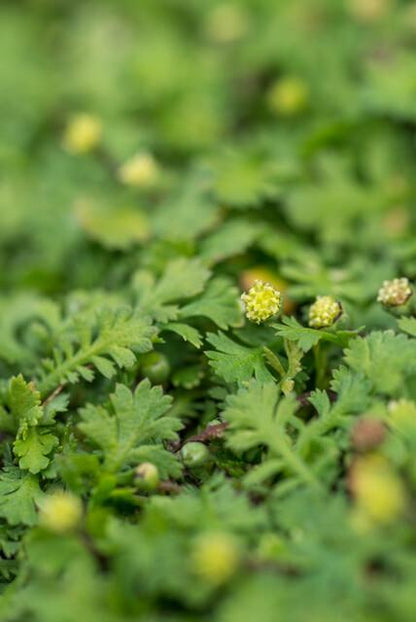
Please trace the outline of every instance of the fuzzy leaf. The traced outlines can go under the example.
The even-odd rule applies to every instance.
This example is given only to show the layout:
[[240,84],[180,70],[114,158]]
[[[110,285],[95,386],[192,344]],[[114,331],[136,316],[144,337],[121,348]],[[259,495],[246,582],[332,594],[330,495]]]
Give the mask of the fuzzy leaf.
[[99,449],[105,468],[110,471],[118,471],[124,466],[138,462],[143,452],[143,447],[151,444],[166,452],[160,444],[166,440],[177,440],[177,432],[181,427],[180,420],[167,415],[172,399],[168,396],[164,396],[160,387],[151,387],[149,380],[143,380],[133,393],[125,386],[118,383],[115,393],[110,396],[111,404],[109,408],[90,404],[80,410],[82,420],[78,427]]
[[17,525],[21,523],[25,525],[33,525],[37,522],[37,518],[35,508],[35,504],[42,498],[43,494],[40,489],[37,478],[31,474],[22,474],[16,467],[10,467],[3,470],[0,474],[0,516],[6,520],[12,525]]
[[221,377],[227,382],[244,382],[251,379],[253,376],[259,380],[264,381],[273,379],[265,364],[262,347],[255,347],[251,348],[239,344],[229,338],[222,333],[215,334],[209,333],[207,337],[208,342],[217,349],[214,351],[210,350],[206,351],[209,362],[215,373]]
[[234,327],[242,325],[242,311],[239,302],[239,291],[228,279],[222,278],[218,278],[209,282],[202,296],[181,308],[180,313],[181,318],[200,316],[206,317],[210,319],[220,328],[224,330],[231,326]]

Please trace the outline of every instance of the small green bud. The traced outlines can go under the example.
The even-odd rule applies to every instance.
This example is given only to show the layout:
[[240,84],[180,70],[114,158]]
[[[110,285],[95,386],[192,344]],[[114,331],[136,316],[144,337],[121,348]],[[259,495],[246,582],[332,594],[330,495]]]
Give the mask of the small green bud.
[[379,302],[386,307],[397,307],[405,305],[409,300],[413,294],[413,290],[407,278],[403,277],[404,278],[398,278],[388,281],[389,280],[384,281],[382,286],[379,290],[377,300]]
[[189,442],[182,447],[181,454],[184,465],[191,468],[194,467],[199,467],[205,464],[210,457],[210,453],[207,447],[203,443],[199,442]]
[[141,360],[141,368],[142,374],[148,378],[152,384],[160,384],[165,382],[168,378],[171,370],[169,362],[166,356],[159,352],[154,351],[144,355]]
[[247,293],[241,294],[241,299],[244,305],[247,318],[251,321],[258,323],[263,322],[279,313],[282,306],[282,297],[281,292],[274,288],[271,284],[257,280]]
[[137,467],[135,471],[135,483],[139,489],[145,492],[150,492],[156,490],[159,484],[159,472],[157,467],[152,463],[148,462],[144,462]]
[[318,296],[314,304],[312,304],[309,310],[309,326],[316,329],[324,328],[332,326],[341,316],[343,311],[340,303],[330,296]]

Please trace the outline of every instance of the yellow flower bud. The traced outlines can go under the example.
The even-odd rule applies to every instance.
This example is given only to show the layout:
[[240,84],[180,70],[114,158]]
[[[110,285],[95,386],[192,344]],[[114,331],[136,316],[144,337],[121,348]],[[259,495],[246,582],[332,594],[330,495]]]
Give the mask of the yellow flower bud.
[[396,307],[401,306],[407,303],[413,293],[413,290],[407,278],[403,277],[404,278],[396,278],[390,281],[384,281],[382,286],[379,290],[377,300],[387,307]]
[[205,25],[205,29],[208,36],[214,42],[223,44],[232,43],[242,38],[246,33],[248,29],[248,17],[238,4],[225,3],[217,6],[208,14]]
[[52,531],[58,533],[66,533],[72,531],[79,525],[82,515],[82,505],[80,499],[72,494],[64,491],[59,491],[46,498],[42,504],[40,510],[40,524]]
[[71,119],[66,128],[63,139],[63,145],[66,150],[72,153],[77,154],[86,153],[93,150],[100,142],[102,131],[102,125],[99,119],[92,115],[83,113],[75,116]]
[[406,501],[404,488],[401,481],[385,458],[378,455],[372,454],[359,459],[353,464],[351,476],[351,487],[359,514],[366,517],[371,524],[388,524],[397,519],[404,510]]
[[159,167],[156,161],[152,155],[148,153],[141,153],[134,156],[120,167],[118,173],[119,178],[122,183],[128,186],[139,188],[148,188],[154,186],[157,180],[159,173]]
[[318,296],[314,304],[312,304],[309,310],[309,326],[318,329],[332,326],[342,315],[342,307],[340,303],[330,296]]
[[280,292],[271,285],[262,281],[257,280],[247,293],[243,293],[241,299],[244,305],[247,318],[251,321],[258,323],[263,322],[279,313],[282,305],[282,296]]
[[303,112],[307,106],[309,98],[309,91],[305,82],[299,78],[290,76],[281,79],[272,86],[267,97],[270,109],[279,115],[288,117],[297,115]]
[[222,584],[229,580],[236,571],[238,567],[240,557],[238,547],[233,537],[226,533],[207,533],[200,536],[195,543],[191,556],[191,564],[194,571],[197,574],[203,579],[212,584]]

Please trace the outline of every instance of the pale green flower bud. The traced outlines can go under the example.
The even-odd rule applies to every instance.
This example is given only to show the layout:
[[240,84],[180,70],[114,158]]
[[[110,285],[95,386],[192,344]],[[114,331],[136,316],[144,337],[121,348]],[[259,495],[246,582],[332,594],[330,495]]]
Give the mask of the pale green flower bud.
[[155,490],[159,484],[159,472],[157,467],[152,463],[148,462],[144,462],[137,467],[135,471],[135,480],[137,487],[144,491],[149,492]]
[[377,301],[382,303],[386,307],[398,307],[407,303],[413,293],[413,290],[407,278],[403,277],[404,278],[396,278],[392,280],[388,280],[384,281],[382,286],[379,290],[378,294]]
[[315,302],[311,306],[309,310],[309,327],[317,329],[331,327],[341,316],[343,311],[342,309],[342,305],[331,296],[318,296]]

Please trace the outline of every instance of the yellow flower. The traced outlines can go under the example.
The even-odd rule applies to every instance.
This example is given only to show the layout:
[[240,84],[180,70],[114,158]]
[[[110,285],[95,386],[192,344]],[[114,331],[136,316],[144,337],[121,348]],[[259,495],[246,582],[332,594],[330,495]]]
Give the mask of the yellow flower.
[[258,323],[263,322],[272,317],[280,312],[282,304],[282,297],[280,292],[271,285],[262,281],[257,280],[247,293],[242,294],[241,299],[244,305],[247,318],[251,321]]
[[82,113],[73,117],[68,124],[65,131],[63,139],[63,147],[71,153],[78,154],[86,153],[93,150],[100,142],[102,131],[102,125],[99,119],[92,115]]
[[309,315],[309,326],[318,329],[332,326],[342,315],[342,307],[340,303],[330,296],[318,296],[314,304],[310,306]]
[[118,174],[120,181],[126,185],[138,188],[148,188],[153,186],[157,180],[159,172],[158,164],[152,155],[148,153],[141,153],[134,156],[119,168]]
[[48,529],[57,533],[66,533],[72,531],[79,525],[82,515],[82,505],[80,499],[72,494],[64,491],[59,491],[47,497],[41,506],[40,517],[40,523]]
[[289,284],[275,272],[264,266],[258,265],[243,271],[240,275],[240,282],[242,289],[247,290],[251,288],[257,280],[261,280],[270,284],[282,294],[282,309],[285,314],[291,314],[295,309],[295,305],[294,301],[287,297],[286,292]]
[[356,503],[358,514],[366,518],[370,524],[387,524],[393,522],[404,511],[406,499],[403,484],[386,459],[379,455],[371,454],[357,460],[352,467],[351,480],[351,487]]
[[201,535],[195,543],[191,556],[191,564],[195,573],[208,582],[212,584],[220,584],[224,583],[232,577],[238,567],[240,557],[238,547],[233,537],[226,533],[213,532]]
[[309,98],[309,90],[305,82],[301,79],[297,77],[292,77],[288,76],[276,82],[271,88],[268,94],[268,101],[270,109],[281,116],[295,116],[303,112],[307,106]]
[[384,281],[382,286],[379,290],[377,300],[387,307],[396,307],[401,306],[407,303],[413,293],[413,290],[407,278],[403,277],[404,278],[396,278],[390,281]]

